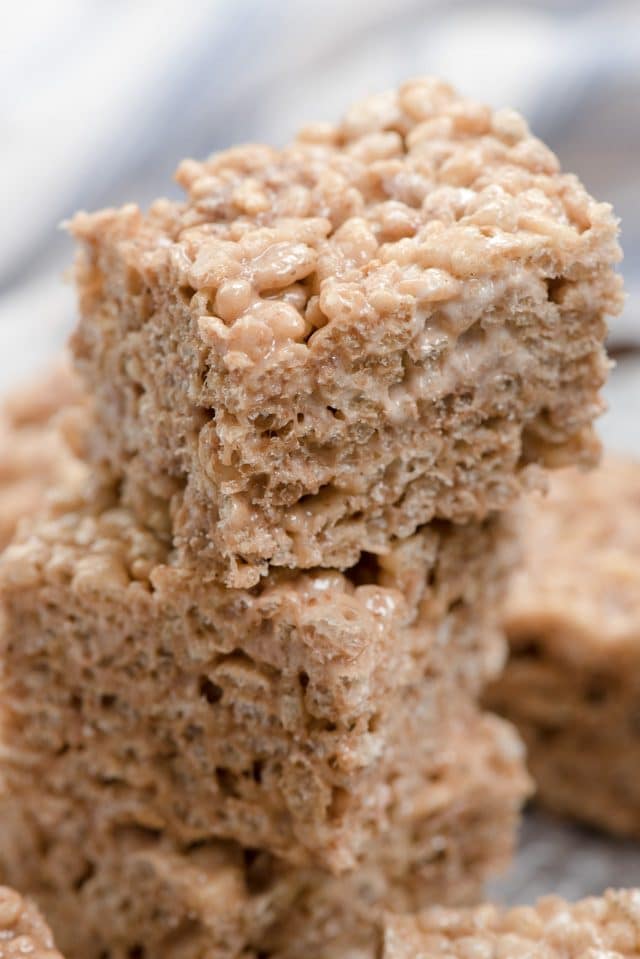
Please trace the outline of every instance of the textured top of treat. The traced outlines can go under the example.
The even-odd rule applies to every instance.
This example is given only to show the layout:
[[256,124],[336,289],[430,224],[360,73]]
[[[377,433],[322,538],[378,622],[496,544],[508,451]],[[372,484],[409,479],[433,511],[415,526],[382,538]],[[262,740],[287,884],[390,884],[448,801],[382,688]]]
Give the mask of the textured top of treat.
[[74,457],[63,439],[59,429],[58,417],[62,412],[77,409],[83,401],[80,383],[65,360],[8,395],[0,407],[0,550],[7,544],[20,520],[39,511],[50,491],[58,485],[70,487],[84,475],[84,468]]
[[51,933],[36,908],[14,891],[6,887],[0,887],[0,959],[61,959],[60,953],[56,950]]
[[603,656],[603,647],[633,650],[640,638],[640,462],[609,455],[598,469],[585,473],[572,468],[552,474],[548,496],[531,495],[522,507],[521,536],[524,549],[524,567],[514,578],[506,609],[505,622],[513,642],[518,643],[518,637],[548,637],[555,650],[578,663]]
[[[576,269],[576,278],[619,260],[615,220],[608,205],[594,202],[575,177],[560,173],[557,159],[545,145],[531,135],[524,120],[511,110],[496,111],[457,95],[448,85],[427,77],[356,104],[338,125],[310,125],[284,150],[255,144],[227,150],[203,162],[184,161],[176,176],[188,195],[184,203],[157,201],[145,216],[135,205],[74,217],[72,231],[88,243],[115,242],[128,265],[131,290],[142,289],[148,274],[166,273],[199,318],[202,341],[219,349],[229,370],[242,371],[273,351],[309,349],[327,324],[370,313],[381,318],[456,299],[465,280],[465,297],[490,298],[493,278],[524,263],[550,277]],[[449,318],[456,336],[455,313]]]
[[489,904],[474,909],[452,910],[434,908],[416,916],[390,917],[385,925],[383,959],[522,959],[629,959],[640,956],[640,890],[609,891],[601,898],[590,898],[572,905],[557,897],[544,898],[534,907],[520,907],[505,911]]

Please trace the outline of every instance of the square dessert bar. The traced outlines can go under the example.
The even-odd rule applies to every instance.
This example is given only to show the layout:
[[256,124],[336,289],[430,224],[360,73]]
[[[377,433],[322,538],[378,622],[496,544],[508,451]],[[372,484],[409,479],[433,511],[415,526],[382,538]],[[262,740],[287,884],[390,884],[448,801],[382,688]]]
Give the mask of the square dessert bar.
[[512,730],[496,718],[475,714],[451,732],[448,749],[434,775],[428,802],[420,807],[397,802],[389,832],[370,843],[357,870],[337,878],[319,869],[290,866],[255,848],[243,849],[234,842],[211,841],[179,847],[158,830],[119,826],[106,834],[96,821],[96,803],[79,803],[67,796],[55,799],[39,787],[4,800],[0,810],[5,827],[0,834],[0,876],[32,895],[53,924],[56,938],[69,959],[129,959],[133,954],[163,959],[256,959],[267,956],[288,959],[325,959],[329,953],[344,957],[357,946],[363,956],[373,953],[381,909],[414,910],[436,902],[457,905],[479,901],[484,880],[506,864],[513,844],[520,803],[528,787],[520,746]]
[[51,933],[36,907],[13,890],[6,887],[0,887],[0,959],[63,959],[55,947]]
[[384,925],[383,944],[378,956],[382,959],[467,959],[474,957],[485,959],[569,959],[606,959],[636,959],[640,954],[640,890],[609,890],[601,897],[594,897],[570,904],[558,897],[542,898],[534,907],[526,906],[505,910],[488,903],[473,909],[457,910],[434,908],[415,916],[389,916]]
[[594,472],[560,471],[554,476],[548,497],[529,497],[520,519],[524,564],[513,580],[504,616],[512,652],[505,673],[490,689],[489,703],[517,724],[528,745],[530,767],[537,783],[539,800],[555,810],[618,833],[640,835],[640,569],[640,463],[611,456]]
[[477,712],[448,733],[448,745],[438,766],[423,777],[422,800],[411,795],[395,803],[391,829],[368,846],[357,870],[342,876],[314,878],[284,916],[261,941],[268,954],[289,959],[325,959],[329,956],[377,956],[375,923],[383,908],[403,912],[418,910],[433,904],[466,905],[480,901],[485,880],[506,868],[513,852],[522,802],[530,793],[530,783],[524,772],[522,746],[509,725],[497,723],[497,717]]
[[131,502],[155,515],[154,501],[171,499],[174,541],[207,575],[248,587],[272,566],[349,568],[362,551],[381,553],[390,537],[408,535],[433,518],[467,522],[509,505],[522,483],[523,467],[533,462],[555,465],[594,458],[593,420],[601,408],[599,390],[608,369],[603,348],[606,315],[616,313],[621,303],[616,222],[608,205],[594,202],[576,178],[560,172],[557,159],[511,110],[492,111],[427,78],[359,103],[335,126],[315,125],[282,150],[257,145],[230,149],[202,163],[186,161],[177,173],[187,197],[181,202],[157,201],[145,215],[135,205],[75,216],[70,229],[81,244],[76,271],[81,319],[73,340],[76,362],[96,398],[96,421],[88,436],[89,455],[123,481]]
[[0,876],[13,876],[49,919],[57,940],[67,959],[128,959],[132,956],[179,959],[236,959],[253,954],[245,951],[279,916],[292,899],[296,888],[267,856],[246,854],[234,843],[212,843],[180,852],[151,831],[121,830],[98,848],[86,814],[65,800],[52,805],[51,798],[34,794],[30,797],[11,798],[2,802],[3,831],[0,835]]
[[8,395],[0,405],[0,551],[4,548],[12,537],[19,521],[42,510],[49,494],[59,486],[68,487],[81,480],[85,472],[83,465],[72,455],[56,425],[57,418],[63,412],[81,405],[83,401],[80,382],[66,362],[61,362],[24,386]]
[[384,831],[401,790],[420,790],[437,753],[448,746],[443,730],[452,716],[465,716],[486,681],[495,675],[504,662],[504,640],[497,623],[503,581],[513,553],[508,521],[497,517],[463,527],[441,522],[427,526],[412,537],[391,544],[386,556],[366,555],[348,572],[275,570],[250,589],[230,589],[218,583],[203,584],[184,567],[174,564],[166,546],[104,491],[104,501],[81,502],[27,532],[4,553],[0,574],[4,618],[2,696],[10,754],[4,771],[10,784],[45,764],[47,787],[61,795],[111,792],[111,811],[130,823],[170,831],[183,843],[218,836],[261,847],[294,862],[319,861],[338,871],[352,866],[366,838]]

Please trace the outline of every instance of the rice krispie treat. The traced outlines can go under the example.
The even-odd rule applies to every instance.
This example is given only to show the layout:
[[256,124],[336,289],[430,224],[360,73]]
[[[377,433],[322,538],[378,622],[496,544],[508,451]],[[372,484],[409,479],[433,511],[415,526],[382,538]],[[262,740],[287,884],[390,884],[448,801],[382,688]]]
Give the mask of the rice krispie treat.
[[[157,959],[238,959],[256,955],[247,948],[275,921],[295,895],[295,887],[268,857],[246,854],[234,843],[211,843],[180,852],[150,830],[123,830],[114,834],[98,852],[84,816],[63,801],[56,809],[32,796],[31,804],[5,800],[2,807],[3,823],[11,827],[0,832],[0,874],[14,876],[18,885],[30,894],[50,921],[67,959],[129,959],[133,956],[148,956]],[[30,817],[30,805],[36,809],[39,823]]]
[[204,585],[173,560],[165,545],[104,492],[105,499],[50,517],[9,547],[1,563],[0,582],[4,612],[2,696],[11,751],[4,770],[10,782],[37,772],[58,795],[112,795],[112,807],[131,823],[168,830],[183,843],[221,836],[266,849],[293,862],[318,861],[338,871],[352,866],[366,840],[386,830],[399,787],[421,789],[439,750],[449,748],[441,730],[451,715],[464,717],[481,688],[503,665],[504,641],[496,621],[505,569],[513,553],[506,520],[495,518],[460,527],[440,521],[395,544],[380,558],[366,555],[349,571],[272,572],[251,590],[230,589],[215,583]]
[[23,899],[18,893],[7,887],[0,887],[0,959],[61,959],[61,955],[55,947],[51,933],[40,914],[33,904]]
[[608,959],[636,959],[640,954],[640,889],[628,890],[608,890],[603,897],[586,899],[573,904],[556,897],[543,898],[533,907],[525,906],[506,910],[487,904],[474,909],[456,910],[432,908],[416,916],[389,916],[385,922],[380,959],[503,959]]
[[553,809],[616,832],[640,836],[640,532],[640,463],[610,456],[594,472],[563,471],[554,476],[548,497],[529,497],[520,519],[524,563],[513,582],[506,607],[505,624],[512,650],[507,669],[489,692],[489,703],[517,724],[528,745],[530,767],[537,782],[539,799]]
[[304,895],[296,899],[282,921],[276,924],[262,941],[267,953],[286,959],[378,958],[375,922],[384,908],[402,912],[418,910],[433,904],[464,905],[479,902],[485,880],[505,868],[511,857],[522,803],[531,786],[523,773],[521,744],[508,724],[496,724],[496,717],[475,715],[449,734],[446,755],[439,769],[423,782],[422,801],[414,795],[396,802],[392,829],[368,847],[358,870],[340,877],[315,880]]
[[609,206],[595,202],[575,177],[560,172],[558,161],[512,110],[495,111],[459,96],[439,80],[421,79],[358,104],[336,125],[311,125],[283,150],[258,145],[230,149],[203,162],[185,161],[176,175],[187,195],[182,202],[157,201],[145,215],[134,205],[76,216],[70,227],[81,246],[76,270],[81,318],[73,343],[76,361],[96,399],[97,421],[89,436],[90,456],[124,480],[131,502],[171,499],[174,540],[203,573],[237,587],[253,585],[268,566],[348,568],[362,552],[383,553],[390,537],[406,536],[431,519],[476,520],[513,502],[528,463],[557,464],[594,459],[593,419],[601,409],[599,391],[606,374],[604,317],[620,308],[617,227]]
[[96,821],[96,805],[75,803],[69,796],[55,800],[40,789],[5,801],[0,810],[5,828],[0,833],[0,875],[32,894],[51,921],[58,941],[70,959],[129,959],[133,955],[152,956],[156,959],[254,959],[269,956],[285,959],[326,959],[329,954],[345,957],[347,948],[373,958],[381,909],[413,910],[435,902],[457,905],[478,901],[484,879],[503,866],[511,851],[519,806],[527,786],[520,746],[511,730],[495,717],[476,717],[452,733],[448,751],[438,772],[437,786],[424,791],[422,808],[397,802],[390,833],[371,842],[357,871],[336,878],[320,870],[288,865],[255,848],[243,849],[233,842],[205,842],[179,848],[158,830],[120,826],[106,835]]
[[83,402],[80,382],[66,362],[62,362],[5,398],[0,407],[0,551],[4,548],[12,537],[19,521],[42,510],[49,493],[59,486],[67,487],[81,480],[85,469],[68,448],[56,426],[56,422],[59,414]]

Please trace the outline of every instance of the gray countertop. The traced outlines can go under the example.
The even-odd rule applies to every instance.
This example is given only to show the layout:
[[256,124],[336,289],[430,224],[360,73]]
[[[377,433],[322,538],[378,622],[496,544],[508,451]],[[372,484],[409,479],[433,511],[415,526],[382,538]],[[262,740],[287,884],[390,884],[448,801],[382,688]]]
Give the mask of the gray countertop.
[[489,890],[490,895],[507,904],[531,903],[541,896],[553,893],[572,900],[588,895],[598,894],[609,887],[640,886],[640,843],[608,837],[603,834],[565,822],[541,811],[529,811],[522,824],[519,847],[514,863],[505,875],[492,883]]

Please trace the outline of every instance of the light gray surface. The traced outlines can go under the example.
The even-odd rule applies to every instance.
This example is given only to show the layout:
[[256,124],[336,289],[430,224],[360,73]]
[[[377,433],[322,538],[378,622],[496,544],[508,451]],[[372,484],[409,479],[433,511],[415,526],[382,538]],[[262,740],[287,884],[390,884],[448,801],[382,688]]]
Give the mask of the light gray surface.
[[[599,430],[607,448],[622,453],[631,453],[640,457],[640,345],[638,356],[619,357],[611,374],[605,393],[609,409],[600,422]],[[640,338],[640,330],[636,335]]]
[[589,895],[596,895],[611,887],[640,886],[640,844],[627,840],[611,838],[591,830],[570,824],[540,811],[532,811],[526,814],[521,831],[520,846],[514,863],[505,875],[493,883],[488,891],[490,895],[507,904],[531,903],[541,896],[553,893],[573,900]]

